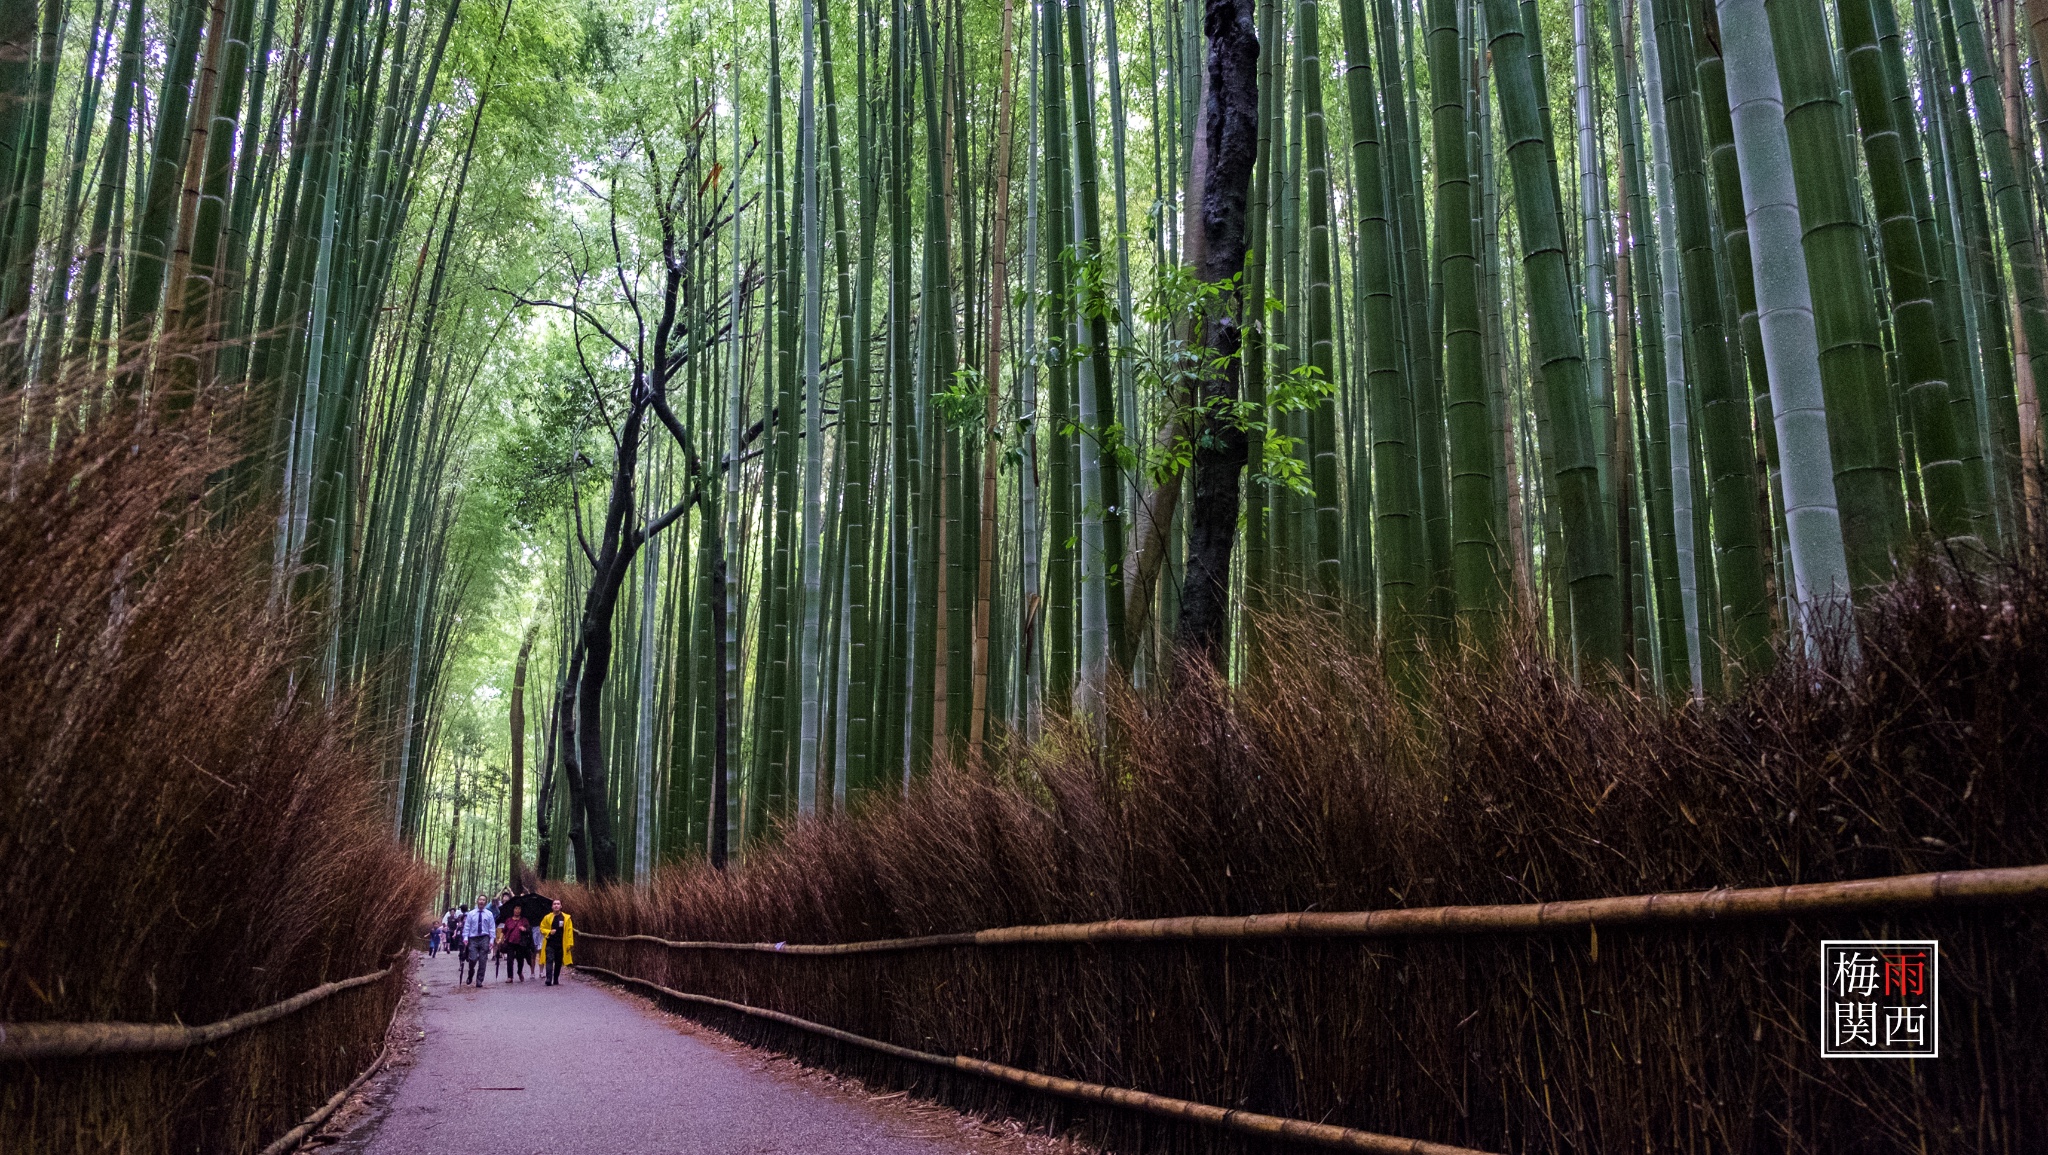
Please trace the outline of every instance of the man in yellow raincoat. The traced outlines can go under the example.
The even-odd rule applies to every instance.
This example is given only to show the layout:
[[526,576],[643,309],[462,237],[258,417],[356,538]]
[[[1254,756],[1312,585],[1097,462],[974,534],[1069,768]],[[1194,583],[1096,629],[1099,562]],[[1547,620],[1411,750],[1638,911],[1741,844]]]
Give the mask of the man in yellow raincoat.
[[542,917],[539,926],[542,944],[540,962],[545,974],[545,985],[558,985],[561,968],[564,963],[573,965],[574,930],[572,921],[559,900],[555,900],[550,913]]

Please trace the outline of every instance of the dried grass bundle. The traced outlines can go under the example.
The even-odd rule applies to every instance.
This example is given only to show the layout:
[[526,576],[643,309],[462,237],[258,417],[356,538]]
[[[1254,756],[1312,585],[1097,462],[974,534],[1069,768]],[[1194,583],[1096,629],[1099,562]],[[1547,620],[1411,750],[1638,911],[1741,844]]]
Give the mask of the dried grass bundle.
[[[264,517],[220,517],[211,488],[233,465],[232,411],[194,412],[156,427],[114,415],[56,446],[19,449],[0,499],[0,827],[0,910],[0,1021],[215,1021],[326,982],[374,970],[406,943],[432,882],[390,836],[378,790],[375,751],[344,700],[326,704],[308,692],[306,618],[270,597]],[[10,1151],[252,1150],[292,1125],[375,1056],[404,978],[396,976],[211,1048],[174,1054],[14,1065],[0,1073],[0,1106]],[[0,428],[17,429],[19,414],[0,408]]]

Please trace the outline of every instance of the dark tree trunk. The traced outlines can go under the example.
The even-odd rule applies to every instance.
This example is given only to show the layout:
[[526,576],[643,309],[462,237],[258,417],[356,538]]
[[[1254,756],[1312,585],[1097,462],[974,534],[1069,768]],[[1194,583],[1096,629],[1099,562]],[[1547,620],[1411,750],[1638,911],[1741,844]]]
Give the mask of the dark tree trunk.
[[[1257,150],[1257,63],[1259,51],[1252,0],[1206,0],[1204,23],[1208,46],[1203,77],[1203,100],[1197,147],[1199,213],[1188,248],[1199,278],[1212,284],[1241,273],[1248,246],[1247,218],[1250,182]],[[1201,659],[1220,664],[1228,651],[1230,565],[1239,514],[1240,476],[1247,462],[1247,435],[1239,425],[1209,416],[1199,432],[1193,456],[1193,494],[1188,512],[1186,576],[1176,642],[1183,660]],[[1212,303],[1203,321],[1201,341],[1226,367],[1205,385],[1206,400],[1236,400],[1241,387],[1242,290],[1236,287]]]
[[610,498],[579,629],[585,659],[577,692],[578,740],[582,784],[578,791],[587,832],[593,881],[604,885],[617,880],[619,871],[617,847],[610,806],[601,719],[602,693],[608,679],[613,648],[612,622],[618,598],[639,542],[637,526],[633,524],[634,502],[633,478],[646,403],[635,403],[622,425],[614,463]]
[[580,644],[561,688],[559,705],[560,733],[558,738],[565,784],[569,791],[567,808],[568,834],[577,881],[587,883],[592,879],[592,865],[583,817],[584,792],[579,749],[579,731],[575,703],[584,657]]
[[565,696],[559,688],[553,696],[554,702],[550,709],[543,747],[542,762],[537,779],[535,873],[541,881],[552,880],[554,867],[553,824],[557,777],[554,772],[560,735],[561,713],[560,704]]
[[525,870],[520,847],[524,812],[523,803],[525,736],[525,687],[528,664],[539,626],[536,622],[529,630],[517,655],[509,709],[510,747],[511,763],[507,832],[509,848],[508,862],[509,866],[508,879],[520,883]]

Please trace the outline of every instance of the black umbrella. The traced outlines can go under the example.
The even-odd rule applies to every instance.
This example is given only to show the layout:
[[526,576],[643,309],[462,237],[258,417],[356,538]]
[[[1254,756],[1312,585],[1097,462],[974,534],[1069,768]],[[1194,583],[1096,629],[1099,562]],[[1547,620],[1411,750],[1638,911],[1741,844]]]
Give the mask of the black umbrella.
[[509,898],[502,908],[501,918],[508,917],[510,911],[517,910],[529,923],[538,924],[539,920],[552,910],[553,899],[536,893],[528,893]]

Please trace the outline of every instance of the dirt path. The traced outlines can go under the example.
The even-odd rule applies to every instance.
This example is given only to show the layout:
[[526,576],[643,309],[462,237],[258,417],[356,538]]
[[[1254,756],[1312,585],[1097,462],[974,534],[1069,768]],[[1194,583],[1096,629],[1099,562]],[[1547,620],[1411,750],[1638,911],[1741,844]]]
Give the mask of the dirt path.
[[613,1155],[770,1155],[819,1152],[877,1155],[1043,1155],[1064,1145],[897,1096],[873,1097],[856,1083],[802,1067],[785,1058],[739,1044],[596,980],[565,971],[561,985],[491,983],[482,988],[456,986],[454,962],[420,958],[413,973],[417,993],[393,1030],[397,1057],[345,1114],[345,1133],[314,1149],[370,1155],[449,1155],[454,1152],[512,1155],[601,1152]]

